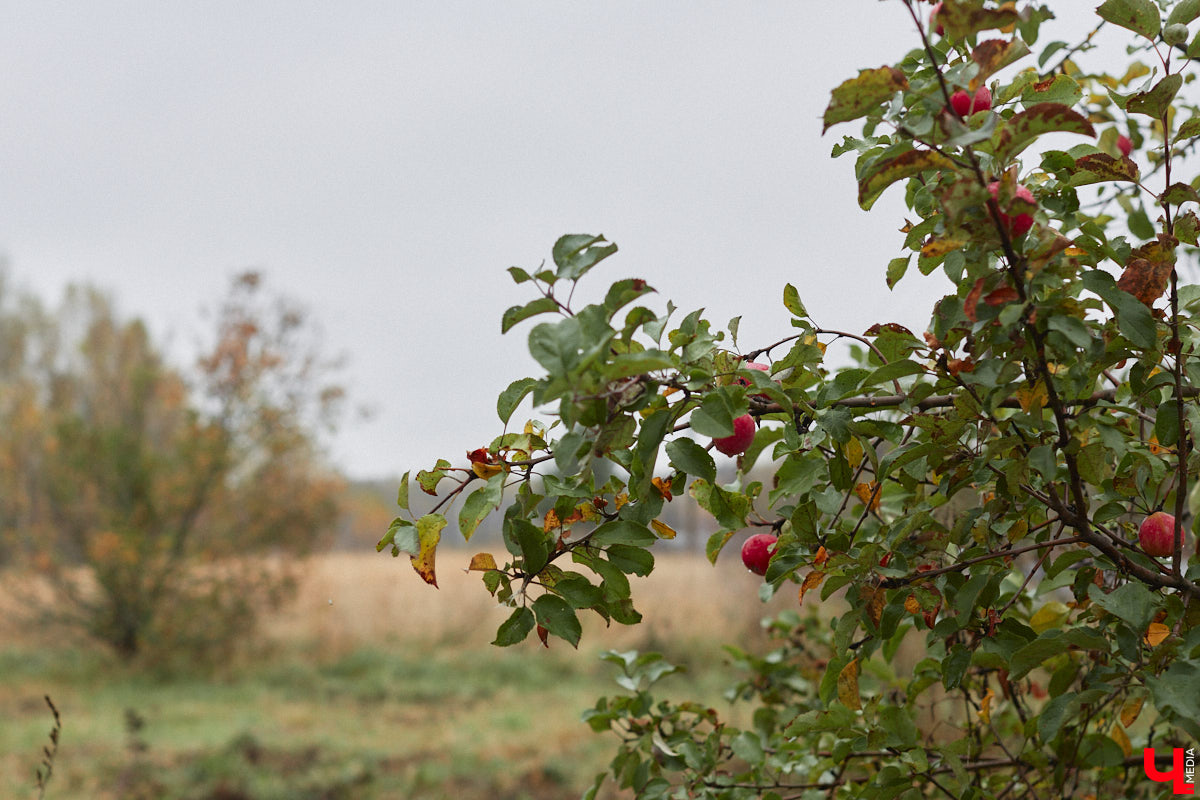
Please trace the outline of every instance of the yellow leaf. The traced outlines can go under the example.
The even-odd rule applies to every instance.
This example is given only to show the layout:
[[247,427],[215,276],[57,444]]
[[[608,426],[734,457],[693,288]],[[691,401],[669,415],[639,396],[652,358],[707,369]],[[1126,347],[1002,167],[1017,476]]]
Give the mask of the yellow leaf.
[[555,509],[551,509],[545,513],[543,528],[544,532],[549,532],[561,526],[561,523]]
[[985,695],[982,699],[978,714],[981,721],[986,724],[990,722],[991,702],[994,697],[994,691],[989,687]]
[[1042,606],[1030,619],[1030,627],[1039,635],[1050,629],[1061,627],[1066,620],[1070,612],[1070,608],[1060,601],[1051,601]]
[[859,498],[870,510],[875,511],[879,509],[881,489],[879,482],[874,481],[866,483],[860,483],[855,486],[855,493]]
[[672,499],[672,495],[669,482],[665,481],[659,477],[654,477],[651,482],[656,491],[669,503]]
[[1118,724],[1114,724],[1110,732],[1110,738],[1117,743],[1127,758],[1132,755],[1132,744],[1124,728]]
[[490,464],[481,462],[473,462],[471,465],[473,472],[479,477],[485,480],[499,473],[504,471],[504,467],[503,463]]
[[856,468],[862,461],[864,453],[862,444],[856,437],[852,437],[849,442],[845,445],[845,454],[848,462],[852,468]]
[[947,255],[948,253],[960,250],[966,243],[966,239],[951,237],[941,239],[933,238],[926,242],[921,248],[921,255],[926,258],[938,258]]
[[914,595],[910,594],[906,599],[904,605],[907,612],[914,614],[919,613],[921,609],[920,603]]
[[848,708],[855,710],[861,709],[858,680],[859,668],[857,658],[848,663],[839,673],[837,679],[837,693],[839,701]]
[[1044,408],[1048,398],[1047,390],[1043,380],[1039,379],[1032,387],[1027,384],[1022,386],[1015,392],[1021,408],[1025,412],[1039,411]]
[[1122,725],[1126,727],[1131,726],[1140,714],[1145,698],[1140,696],[1128,699],[1123,706],[1120,712],[1120,720]]
[[1155,622],[1150,624],[1145,637],[1146,642],[1152,647],[1156,647],[1170,634],[1170,629],[1164,624]]
[[864,588],[862,594],[865,604],[865,609],[870,620],[877,629],[880,625],[882,612],[885,605],[886,597],[886,590],[881,587]]
[[466,571],[487,571],[497,569],[497,565],[491,553],[482,552],[473,556]]
[[825,573],[813,569],[805,578],[798,592],[798,602],[803,603],[804,597],[807,592],[818,587],[823,581],[825,577]]
[[814,557],[814,566],[823,566],[828,560],[829,556],[826,549],[823,545],[819,546],[818,550]]
[[1087,251],[1075,246],[1070,246],[1064,251],[1064,255],[1071,257],[1077,257],[1086,255]]
[[653,530],[658,534],[660,538],[667,539],[673,539],[676,535],[676,531],[668,525],[656,519],[650,522],[650,524]]
[[614,498],[616,510],[618,510],[624,506],[628,501],[628,493],[620,493]]

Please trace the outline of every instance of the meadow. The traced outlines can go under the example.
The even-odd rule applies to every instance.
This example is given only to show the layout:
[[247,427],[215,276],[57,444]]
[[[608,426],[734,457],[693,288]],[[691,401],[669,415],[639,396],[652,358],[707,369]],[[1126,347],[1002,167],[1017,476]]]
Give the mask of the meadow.
[[721,644],[762,645],[760,621],[768,612],[797,603],[794,591],[785,590],[765,607],[756,596],[760,581],[728,555],[716,568],[697,555],[662,553],[653,576],[634,580],[634,600],[646,620],[629,628],[587,619],[579,650],[553,638],[549,650],[533,639],[509,649],[489,645],[504,614],[482,587],[478,573],[465,574],[469,552],[439,552],[439,591],[422,584],[403,559],[370,553],[326,554],[306,561],[295,600],[267,618],[253,652],[212,674],[157,674],[123,666],[93,645],[0,624],[0,797],[37,798],[36,774],[53,720],[42,696],[49,694],[62,716],[62,734],[45,797],[51,800],[182,798],[189,800],[272,800],[318,798],[578,798],[615,752],[615,737],[591,732],[579,717],[600,696],[620,693],[612,666],[598,660],[602,650],[657,650],[689,670],[660,684],[663,695],[700,699],[737,718],[722,692],[733,679]]

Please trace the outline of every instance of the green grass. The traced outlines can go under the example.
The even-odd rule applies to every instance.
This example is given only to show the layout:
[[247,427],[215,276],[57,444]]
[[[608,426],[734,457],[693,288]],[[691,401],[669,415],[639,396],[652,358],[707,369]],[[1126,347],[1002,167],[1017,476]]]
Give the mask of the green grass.
[[[35,797],[34,776],[52,721],[41,695],[50,694],[63,718],[62,740],[46,796],[52,800],[159,797],[192,800],[293,800],[297,798],[575,798],[605,766],[615,747],[614,737],[593,734],[579,719],[601,694],[618,694],[611,667],[597,660],[598,649],[576,652],[558,643],[549,651],[531,645],[500,650],[480,642],[399,641],[362,646],[340,655],[323,655],[320,647],[291,646],[213,679],[198,677],[157,678],[122,667],[91,651],[11,646],[0,653],[0,797]],[[726,671],[701,668],[663,684],[670,695],[692,697],[719,706]],[[719,663],[722,654],[716,642],[660,642],[672,660],[697,666]],[[145,722],[139,730],[130,730],[129,712]]]

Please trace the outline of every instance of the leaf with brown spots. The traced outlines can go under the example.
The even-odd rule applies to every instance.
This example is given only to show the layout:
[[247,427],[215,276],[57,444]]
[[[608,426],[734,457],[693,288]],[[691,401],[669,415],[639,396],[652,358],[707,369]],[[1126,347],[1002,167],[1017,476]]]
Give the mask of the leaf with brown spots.
[[1151,306],[1165,292],[1173,266],[1170,262],[1152,262],[1144,258],[1134,258],[1129,262],[1117,284],[1119,288],[1133,295],[1144,304]]
[[948,2],[942,6],[938,16],[938,22],[942,24],[947,38],[957,40],[963,39],[981,30],[1002,29],[1019,21],[1019,14],[1015,2],[1005,2],[996,8],[985,8],[978,5],[953,2]]
[[872,110],[888,100],[898,91],[905,91],[908,87],[908,80],[901,71],[889,66],[884,66],[879,68],[860,71],[858,76],[848,80],[833,89],[831,100],[823,115],[823,132],[835,124],[853,120],[866,115]]
[[879,627],[883,610],[886,602],[886,590],[878,586],[873,587],[864,587],[862,591],[862,597],[865,602],[864,609],[868,618],[877,630]]
[[1095,10],[1098,16],[1114,24],[1132,31],[1153,41],[1161,31],[1161,21],[1158,9],[1151,0],[1106,0]]
[[1004,39],[991,39],[980,43],[971,51],[971,58],[979,67],[979,72],[975,80],[982,83],[989,76],[1026,55],[1030,52],[1028,46],[1019,39],[1008,40]]
[[842,668],[837,677],[837,695],[840,702],[845,706],[853,710],[861,710],[861,704],[858,679],[859,671],[858,660],[854,659]]
[[1087,118],[1067,105],[1051,102],[1042,102],[1030,106],[998,126],[990,141],[998,160],[1007,162],[1022,151],[1043,134],[1055,132],[1080,134],[1094,138],[1097,132]]
[[897,181],[931,171],[956,169],[956,165],[950,159],[935,151],[913,149],[894,157],[877,161],[868,168],[859,183],[858,201],[861,208],[868,211],[884,190]]
[[965,238],[953,236],[942,238],[930,238],[921,248],[921,255],[926,258],[940,258],[950,253],[961,249],[969,241]]
[[1076,171],[1070,182],[1073,187],[1111,181],[1120,182],[1138,182],[1140,175],[1137,164],[1130,159],[1124,158],[1119,159],[1104,153],[1097,153],[1080,157],[1076,162]]
[[436,549],[440,539],[442,529],[446,526],[447,520],[441,514],[427,514],[417,521],[417,532],[420,546],[419,553],[410,557],[413,567],[423,580],[434,587],[438,586],[435,573],[435,561]]

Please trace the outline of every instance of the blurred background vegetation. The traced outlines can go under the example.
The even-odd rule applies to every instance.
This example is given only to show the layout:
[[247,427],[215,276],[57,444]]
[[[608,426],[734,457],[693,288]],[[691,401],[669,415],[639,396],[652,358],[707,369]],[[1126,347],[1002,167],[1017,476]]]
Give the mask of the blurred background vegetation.
[[[38,797],[36,775],[53,721],[43,696],[52,696],[64,726],[44,796],[51,798],[220,798],[577,797],[611,757],[615,742],[591,733],[579,716],[601,695],[618,691],[601,649],[656,649],[691,669],[667,691],[724,705],[726,644],[762,644],[757,581],[731,559],[714,569],[702,556],[707,527],[689,503],[667,519],[681,534],[666,546],[653,579],[634,589],[646,622],[635,629],[594,630],[590,649],[487,646],[502,612],[466,567],[472,551],[440,555],[440,593],[419,582],[406,562],[374,551],[395,509],[395,479],[348,481],[327,461],[325,441],[348,412],[337,360],[324,353],[318,322],[252,272],[237,276],[211,315],[212,325],[191,364],[174,363],[140,320],[122,317],[115,299],[92,286],[73,286],[55,305],[22,290],[0,271],[0,719],[0,796]],[[471,541],[480,550],[498,546],[498,534],[484,525]]]

